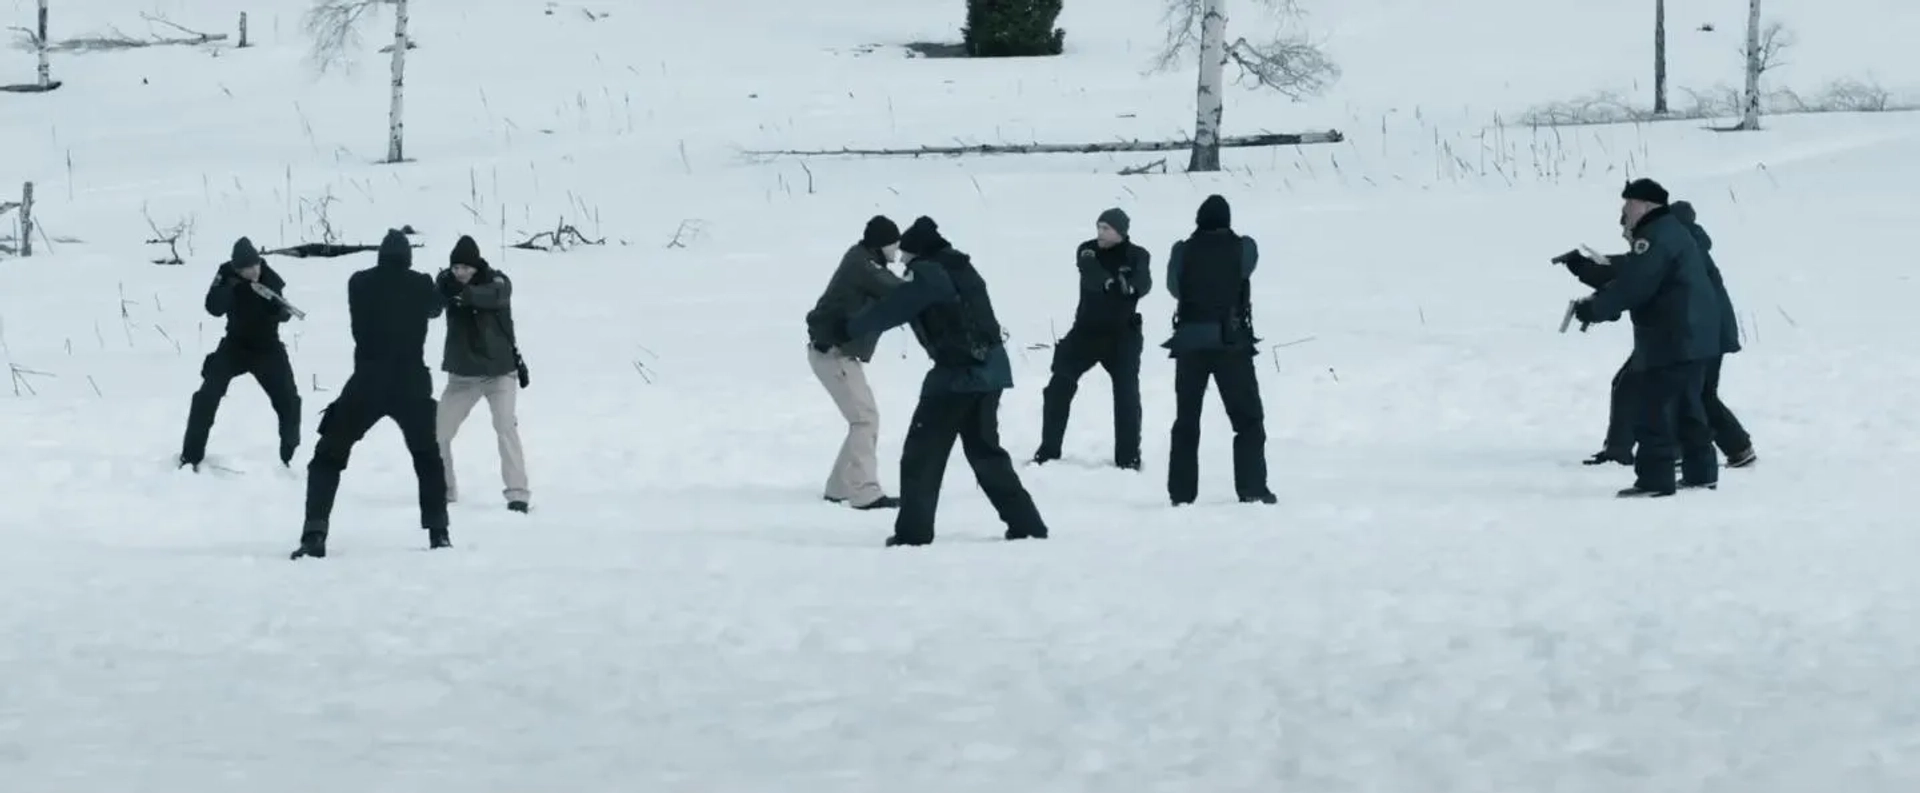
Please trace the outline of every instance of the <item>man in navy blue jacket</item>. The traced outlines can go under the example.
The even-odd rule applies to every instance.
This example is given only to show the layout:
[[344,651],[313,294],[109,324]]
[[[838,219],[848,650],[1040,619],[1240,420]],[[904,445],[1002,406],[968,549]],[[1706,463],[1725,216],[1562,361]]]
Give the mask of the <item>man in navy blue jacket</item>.
[[1006,526],[1005,539],[1045,539],[1049,532],[998,437],[998,409],[1003,390],[1013,387],[1011,365],[985,283],[967,255],[952,248],[931,218],[920,217],[902,234],[899,245],[907,260],[905,281],[883,299],[834,327],[829,342],[838,345],[908,323],[933,363],[924,380],[903,448],[900,472],[900,510],[888,546],[922,546],[933,542],[935,517],[946,466],[957,438],[979,485]]

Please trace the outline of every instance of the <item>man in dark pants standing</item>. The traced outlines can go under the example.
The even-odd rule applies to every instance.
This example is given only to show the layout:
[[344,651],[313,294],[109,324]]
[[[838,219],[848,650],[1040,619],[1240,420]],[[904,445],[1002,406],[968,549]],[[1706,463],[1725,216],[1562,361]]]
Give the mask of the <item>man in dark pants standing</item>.
[[932,360],[903,447],[900,471],[900,511],[888,547],[931,545],[935,534],[935,517],[946,466],[957,438],[979,485],[1006,526],[1005,539],[1046,539],[1048,530],[998,438],[998,408],[1003,390],[1013,387],[1011,365],[985,283],[966,254],[952,248],[929,217],[919,217],[902,235],[899,248],[908,258],[905,281],[877,303],[834,327],[829,340],[835,347],[910,322],[917,339]]
[[1211,195],[1199,206],[1194,234],[1173,246],[1168,263],[1167,290],[1177,301],[1172,337],[1163,345],[1175,360],[1176,417],[1172,428],[1168,483],[1169,497],[1175,506],[1190,504],[1197,498],[1200,418],[1209,381],[1216,383],[1234,433],[1233,449],[1235,490],[1241,503],[1278,503],[1268,486],[1263,408],[1253,357],[1256,342],[1251,320],[1250,279],[1259,258],[1254,238],[1237,235],[1231,228],[1231,207],[1221,195]]
[[279,325],[292,318],[292,311],[283,302],[267,295],[283,294],[285,280],[266,264],[249,239],[242,237],[234,243],[230,260],[222,264],[205,298],[205,309],[210,316],[226,318],[225,333],[214,351],[205,358],[200,372],[204,382],[192,397],[179,464],[199,471],[217,411],[232,379],[250,373],[266,394],[278,418],[279,454],[283,465],[288,464],[298,446],[301,402],[288,354],[279,337]]
[[1116,207],[1098,215],[1095,238],[1081,244],[1076,253],[1081,295],[1072,327],[1056,345],[1052,361],[1052,376],[1044,391],[1042,439],[1033,459],[1036,464],[1059,459],[1078,381],[1096,363],[1104,368],[1111,381],[1114,400],[1114,463],[1122,469],[1139,470],[1142,414],[1139,374],[1143,342],[1138,301],[1151,291],[1150,253],[1129,239],[1130,218]]
[[[1633,250],[1597,263],[1611,268],[1614,275],[1595,295],[1575,303],[1574,315],[1585,323],[1612,321],[1631,311],[1635,342],[1632,360],[1640,391],[1635,415],[1636,479],[1633,486],[1617,492],[1619,497],[1656,497],[1672,495],[1678,488],[1716,488],[1719,467],[1702,401],[1709,365],[1722,354],[1720,299],[1707,272],[1706,261],[1688,227],[1667,205],[1667,191],[1651,179],[1636,179],[1623,189],[1623,215]],[[1675,459],[1681,460],[1681,482],[1675,482]]]
[[[1758,461],[1751,437],[1736,416],[1719,397],[1718,387],[1723,356],[1741,351],[1737,317],[1722,275],[1711,255],[1711,238],[1698,222],[1695,210],[1687,201],[1670,203],[1671,213],[1687,227],[1701,253],[1720,308],[1719,334],[1721,353],[1709,363],[1701,399],[1706,418],[1713,432],[1714,443],[1725,456],[1727,467],[1743,469]],[[1605,443],[1600,452],[1583,461],[1587,466],[1611,462],[1630,466],[1634,460],[1633,414],[1639,395],[1639,378],[1631,356],[1613,378],[1610,396],[1610,412]],[[1581,281],[1598,290],[1613,279],[1613,269],[1592,261],[1578,251],[1571,251],[1554,260],[1563,264]]]
[[436,405],[424,353],[429,321],[440,315],[446,305],[431,276],[411,270],[411,246],[400,231],[389,231],[380,247],[375,267],[355,272],[348,280],[348,302],[354,343],[354,369],[338,398],[324,411],[314,456],[308,468],[305,520],[299,546],[291,558],[325,558],[331,511],[352,448],[381,418],[392,418],[399,426],[417,478],[422,527],[428,531],[430,548],[450,547],[445,473],[436,438]]

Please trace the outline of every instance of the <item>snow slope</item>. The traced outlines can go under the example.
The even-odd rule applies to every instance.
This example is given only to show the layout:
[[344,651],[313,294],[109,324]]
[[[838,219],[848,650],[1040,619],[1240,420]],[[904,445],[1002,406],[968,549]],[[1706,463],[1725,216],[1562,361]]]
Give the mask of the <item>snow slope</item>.
[[[1720,136],[1694,122],[1552,130],[1492,126],[1535,105],[1598,90],[1643,92],[1649,20],[1579,0],[1322,3],[1313,20],[1348,73],[1329,97],[1299,105],[1240,91],[1228,101],[1228,131],[1342,128],[1347,144],[1231,153],[1223,175],[1114,176],[1152,156],[751,162],[740,149],[1172,136],[1191,123],[1191,72],[1142,76],[1158,39],[1150,0],[1069,3],[1067,57],[996,64],[910,59],[879,45],[952,37],[960,4],[928,0],[589,4],[469,2],[415,7],[407,165],[383,167],[385,78],[377,23],[353,73],[316,77],[304,62],[298,2],[103,0],[57,10],[56,38],[138,22],[141,11],[210,30],[249,10],[259,46],[245,51],[168,48],[56,58],[57,93],[0,98],[0,185],[37,180],[49,256],[0,262],[2,353],[33,388],[0,407],[0,791],[768,791],[1909,791],[1920,785],[1920,597],[1911,514],[1920,369],[1905,320],[1917,298],[1907,237],[1920,220],[1920,126],[1910,114],[1776,117],[1764,133]],[[1051,341],[1072,317],[1071,251],[1103,207],[1123,206],[1159,262],[1207,193],[1221,191],[1268,254],[1255,283],[1276,508],[1231,504],[1225,416],[1208,406],[1201,505],[1175,512],[1163,503],[1171,363],[1150,350],[1144,365],[1147,472],[1102,470],[1111,418],[1099,373],[1083,380],[1063,466],[1023,470],[1055,539],[1011,547],[956,459],[933,549],[882,551],[890,519],[825,506],[817,492],[842,428],[804,364],[800,317],[868,214],[930,215],[982,265],[1019,355],[1001,423],[1011,453],[1032,452]],[[398,432],[380,427],[357,449],[340,497],[332,559],[293,566],[302,478],[274,471],[270,410],[251,383],[234,383],[212,441],[225,472],[196,477],[170,469],[199,361],[220,335],[197,301],[235,235],[273,246],[317,239],[321,203],[344,241],[370,241],[401,223],[422,230],[419,267],[437,268],[457,235],[472,232],[518,284],[517,316],[534,383],[521,400],[536,512],[511,516],[487,495],[495,464],[483,422],[462,435],[454,553],[424,554]],[[1612,249],[1620,181],[1644,173],[1697,204],[1740,307],[1749,350],[1730,360],[1724,393],[1759,440],[1760,468],[1727,472],[1721,491],[1656,502],[1616,503],[1626,472],[1575,464],[1599,443],[1607,380],[1629,345],[1625,326],[1555,334],[1561,305],[1582,290],[1545,259],[1579,242]],[[1920,13],[1897,0],[1769,0],[1804,41],[1780,79],[1806,86],[1870,74],[1897,91],[1920,89],[1910,38]],[[275,262],[309,319],[288,328],[310,424],[350,369],[343,280],[367,258]],[[1734,82],[1743,3],[1720,0],[1674,12],[1675,85]],[[870,373],[883,406],[883,454],[894,459],[925,362],[907,334],[889,334]],[[564,217],[609,244],[556,256],[501,248]],[[153,266],[147,219],[195,221],[188,267]],[[1156,343],[1172,307],[1162,291],[1143,303]],[[5,51],[0,76],[30,80],[32,56]],[[0,0],[0,15],[25,20],[31,2]]]

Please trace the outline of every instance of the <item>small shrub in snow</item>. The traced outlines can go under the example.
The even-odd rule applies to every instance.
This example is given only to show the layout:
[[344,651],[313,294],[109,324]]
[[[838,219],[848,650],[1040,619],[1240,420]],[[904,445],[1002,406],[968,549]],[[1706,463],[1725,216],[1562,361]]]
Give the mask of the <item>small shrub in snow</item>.
[[967,0],[967,22],[962,32],[968,54],[974,57],[1058,56],[1063,51],[1064,31],[1054,26],[1062,8],[1062,0]]

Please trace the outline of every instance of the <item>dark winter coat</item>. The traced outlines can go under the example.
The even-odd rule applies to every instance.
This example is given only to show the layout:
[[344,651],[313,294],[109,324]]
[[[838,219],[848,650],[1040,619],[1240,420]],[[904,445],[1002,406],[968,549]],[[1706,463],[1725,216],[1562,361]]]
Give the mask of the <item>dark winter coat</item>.
[[1100,247],[1097,240],[1090,240],[1077,247],[1076,259],[1080,277],[1079,301],[1071,332],[1104,334],[1138,330],[1142,321],[1136,309],[1139,300],[1151,291],[1150,252],[1126,239],[1108,249]]
[[1244,347],[1249,352],[1258,340],[1253,331],[1250,298],[1250,278],[1258,265],[1259,251],[1255,240],[1224,229],[1198,230],[1189,239],[1175,243],[1169,255],[1167,289],[1177,302],[1172,338],[1162,344],[1174,357],[1184,353]]
[[[817,348],[831,347],[834,329],[861,311],[873,305],[901,284],[903,280],[888,270],[884,256],[876,250],[861,244],[856,244],[847,250],[823,292],[806,316],[809,342]],[[852,341],[839,345],[839,352],[864,362],[871,360],[877,345],[879,333],[856,335]]]
[[1711,254],[1712,239],[1697,221],[1697,215],[1692,205],[1684,201],[1672,203],[1671,208],[1674,217],[1687,226],[1704,260],[1708,277],[1716,294],[1720,310],[1720,341],[1722,354],[1738,353],[1742,348],[1736,311],[1725,286],[1723,276]]
[[921,394],[927,396],[998,391],[1013,387],[1012,368],[984,280],[965,253],[943,246],[929,254],[915,258],[908,264],[906,280],[879,302],[855,315],[847,324],[846,333],[856,338],[881,332],[903,324],[911,324],[916,337],[935,364],[923,380]]
[[518,367],[511,305],[512,283],[505,274],[492,268],[483,258],[473,262],[477,271],[467,284],[461,284],[448,269],[441,271],[436,280],[436,287],[446,302],[446,331],[443,350],[442,370],[451,374],[474,377],[498,377],[516,373]]
[[1634,331],[1633,366],[1642,369],[1708,359],[1723,353],[1721,296],[1715,289],[1707,270],[1706,259],[1688,226],[1668,207],[1657,207],[1639,220],[1630,232],[1633,251],[1608,258],[1613,277],[1580,309],[1582,321],[1608,322],[1630,313]]
[[431,379],[423,356],[430,321],[442,313],[446,303],[429,275],[411,269],[412,255],[408,239],[398,231],[390,231],[380,246],[376,266],[353,273],[347,283],[351,330],[354,341],[354,372],[348,387],[382,387],[431,394]]
[[[279,326],[291,319],[292,313],[279,303],[257,293],[250,282],[239,274],[232,261],[222,265],[205,297],[205,311],[213,317],[225,317],[225,344],[247,349],[269,349],[280,345]],[[285,280],[268,266],[260,262],[261,274],[258,283],[284,296]]]

